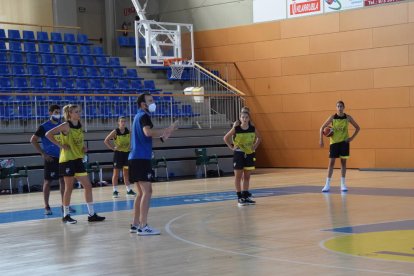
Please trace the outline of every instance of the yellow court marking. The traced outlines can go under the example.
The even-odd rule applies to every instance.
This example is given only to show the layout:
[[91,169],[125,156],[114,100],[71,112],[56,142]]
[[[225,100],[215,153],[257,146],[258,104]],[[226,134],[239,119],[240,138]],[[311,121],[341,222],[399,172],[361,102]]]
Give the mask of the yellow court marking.
[[327,249],[353,255],[379,259],[414,262],[414,230],[401,230],[397,231],[391,231],[373,232],[347,235],[333,238],[325,242],[324,245]]

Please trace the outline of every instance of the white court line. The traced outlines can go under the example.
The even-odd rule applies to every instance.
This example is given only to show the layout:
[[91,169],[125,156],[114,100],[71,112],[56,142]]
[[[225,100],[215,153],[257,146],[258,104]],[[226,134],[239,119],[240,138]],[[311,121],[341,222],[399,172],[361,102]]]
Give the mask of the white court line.
[[174,218],[168,222],[165,226],[165,230],[169,235],[178,240],[191,245],[203,248],[212,250],[231,254],[236,255],[244,256],[266,260],[278,261],[296,264],[306,265],[327,268],[341,269],[362,272],[367,272],[383,274],[396,275],[414,275],[414,274],[410,274],[394,272],[388,272],[375,270],[363,269],[359,269],[339,266],[319,264],[311,263],[278,258],[261,256],[239,252],[231,250],[224,249],[213,247],[203,244],[187,240],[175,234],[171,229],[171,225],[176,221],[184,217],[189,215],[189,212],[180,216]]

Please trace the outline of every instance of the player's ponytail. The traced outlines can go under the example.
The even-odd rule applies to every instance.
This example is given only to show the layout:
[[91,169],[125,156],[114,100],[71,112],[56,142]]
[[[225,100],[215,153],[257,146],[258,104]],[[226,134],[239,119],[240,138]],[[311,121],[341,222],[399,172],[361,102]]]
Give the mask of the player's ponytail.
[[63,107],[63,114],[65,121],[69,121],[70,119],[70,112],[72,112],[75,108],[79,107],[77,105],[69,104]]

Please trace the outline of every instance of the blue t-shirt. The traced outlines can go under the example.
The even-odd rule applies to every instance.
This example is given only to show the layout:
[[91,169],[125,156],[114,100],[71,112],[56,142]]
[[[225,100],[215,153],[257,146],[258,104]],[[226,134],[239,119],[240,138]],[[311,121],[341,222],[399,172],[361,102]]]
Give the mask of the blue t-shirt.
[[59,158],[60,151],[59,147],[54,144],[45,136],[46,132],[59,125],[60,123],[55,124],[50,120],[46,121],[46,122],[39,126],[37,130],[34,135],[41,138],[42,146],[43,151],[48,155],[52,156],[53,157]]
[[134,119],[131,131],[131,150],[129,154],[129,160],[134,159],[144,159],[151,160],[152,156],[152,137],[148,137],[144,135],[143,129],[146,125],[153,129],[153,125],[149,113],[141,109],[140,108]]

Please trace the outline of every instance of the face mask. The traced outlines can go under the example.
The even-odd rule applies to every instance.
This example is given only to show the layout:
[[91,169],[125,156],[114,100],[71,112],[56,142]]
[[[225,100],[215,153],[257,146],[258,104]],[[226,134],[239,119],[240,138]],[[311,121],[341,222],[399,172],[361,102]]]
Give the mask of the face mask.
[[152,113],[156,111],[156,104],[154,103],[150,103],[152,104],[148,105],[148,111]]
[[62,117],[63,116],[59,114],[57,115],[51,115],[52,120],[56,121],[60,121]]

